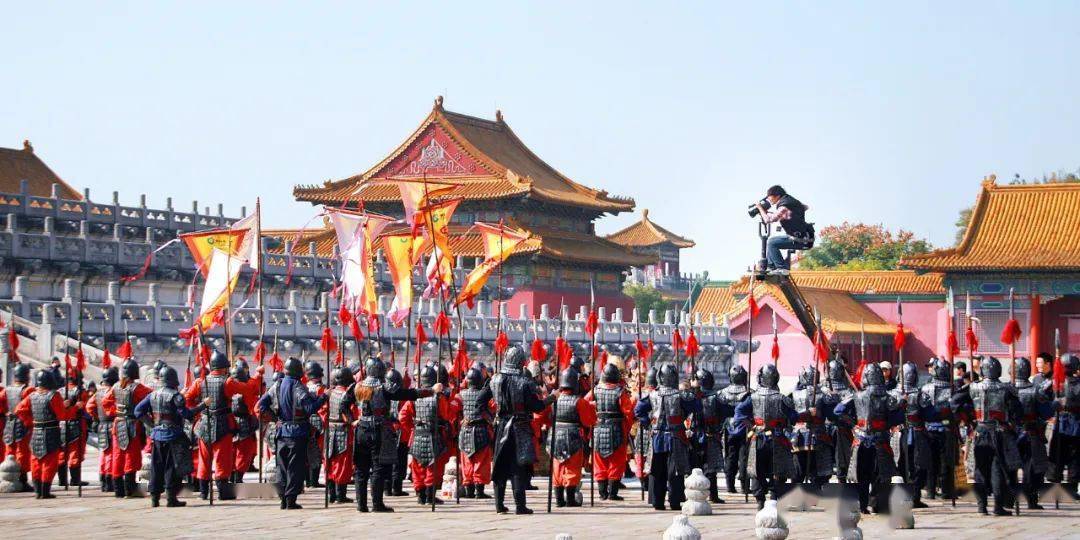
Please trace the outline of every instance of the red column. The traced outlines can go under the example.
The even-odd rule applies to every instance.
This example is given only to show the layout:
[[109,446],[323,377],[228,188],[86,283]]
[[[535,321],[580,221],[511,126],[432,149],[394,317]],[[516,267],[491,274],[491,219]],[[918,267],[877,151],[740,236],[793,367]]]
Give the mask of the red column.
[[1030,326],[1028,334],[1029,340],[1029,358],[1033,363],[1035,358],[1040,352],[1040,337],[1042,321],[1042,310],[1039,294],[1034,294],[1030,296],[1031,307],[1029,318],[1029,324]]

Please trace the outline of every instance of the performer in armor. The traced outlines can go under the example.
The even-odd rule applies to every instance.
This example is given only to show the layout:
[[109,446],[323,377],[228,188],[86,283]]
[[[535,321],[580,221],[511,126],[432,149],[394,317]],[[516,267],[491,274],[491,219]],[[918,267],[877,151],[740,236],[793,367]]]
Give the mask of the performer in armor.
[[601,500],[624,500],[618,493],[621,479],[625,471],[628,459],[627,450],[630,428],[633,423],[633,402],[623,383],[622,374],[614,363],[607,363],[601,373],[601,381],[590,393],[585,396],[585,400],[595,409],[596,423],[593,433],[594,448],[592,458],[594,480],[597,481]]
[[696,378],[702,402],[702,413],[693,415],[692,422],[694,435],[693,440],[698,450],[702,469],[709,481],[709,501],[720,505],[725,502],[719,498],[717,476],[724,468],[723,442],[724,423],[733,416],[734,407],[726,402],[721,392],[715,389],[715,380],[711,371],[701,368],[696,371]]
[[[65,487],[70,485],[77,486],[85,486],[89,484],[81,480],[81,465],[84,459],[87,441],[88,423],[88,416],[80,409],[72,420],[60,422],[61,446],[61,452],[58,473],[59,485]],[[61,398],[65,401],[85,403],[89,401],[90,395],[83,383],[82,373],[71,368],[66,383],[61,391]]]
[[[321,488],[325,486],[319,480],[324,451],[324,426],[322,417],[317,414],[310,419],[311,436],[308,440],[308,465],[309,469],[306,483],[307,487]],[[310,359],[305,366],[306,385],[310,393],[318,397],[324,396],[327,388],[323,381],[324,371],[321,364]]]
[[[650,452],[650,444],[651,436],[644,432],[648,430],[648,424],[633,420],[631,431],[631,443],[634,454],[634,465],[641,487],[641,491],[648,493],[648,484],[645,463]],[[644,386],[639,394],[635,396],[635,408],[638,396],[643,397],[657,389],[657,371],[654,365],[646,370]]]
[[493,406],[490,401],[483,404],[477,403],[477,398],[485,382],[483,372],[474,365],[465,375],[467,388],[461,391],[458,397],[462,405],[463,412],[459,436],[460,459],[465,498],[487,499],[491,497],[484,492],[486,484],[491,481],[491,470],[493,455],[492,440],[493,436],[492,425]]
[[834,471],[840,483],[847,483],[847,473],[850,463],[853,438],[853,427],[850,416],[836,416],[835,408],[839,403],[851,397],[854,393],[851,380],[847,372],[846,363],[842,356],[836,355],[827,365],[827,374],[826,383],[818,388],[818,392],[823,395],[818,407],[826,411],[825,418],[825,430],[832,438]]
[[28,364],[18,363],[10,370],[14,383],[4,389],[4,398],[3,402],[5,418],[3,429],[3,442],[6,454],[13,455],[21,470],[20,477],[24,492],[32,491],[28,477],[31,466],[30,433],[30,425],[26,423],[16,415],[16,409],[23,399],[31,393],[33,389],[29,386],[30,378],[30,369]]
[[[398,497],[409,495],[403,489],[404,480],[408,473],[408,438],[403,434],[399,419],[400,408],[404,405],[404,402],[391,399],[388,418],[391,429],[390,434],[395,442],[396,448],[396,458],[392,465],[386,467],[386,474],[390,475],[384,480],[386,495]],[[385,379],[387,388],[402,388],[407,389],[411,388],[411,380],[403,377],[401,373],[392,366],[386,371]]]
[[927,494],[930,499],[936,499],[939,485],[942,498],[954,498],[955,470],[960,455],[959,438],[959,425],[952,409],[954,390],[950,380],[952,367],[948,361],[938,358],[930,360],[929,367],[933,380],[922,387],[922,394],[926,396],[934,411],[926,419],[926,426],[929,450],[928,469],[926,473]]
[[235,454],[232,478],[233,483],[242,483],[245,473],[250,471],[258,451],[258,443],[256,436],[259,429],[258,419],[253,414],[256,403],[263,390],[263,366],[257,366],[255,370],[255,377],[251,376],[247,362],[239,358],[231,370],[231,380],[237,383],[238,395],[233,395],[231,407],[233,416],[236,423],[236,430],[233,436],[233,445]]
[[285,374],[280,380],[275,382],[260,399],[256,406],[256,413],[265,421],[273,421],[277,423],[274,433],[274,451],[276,462],[276,471],[281,510],[303,508],[295,501],[303,488],[304,481],[308,474],[308,439],[310,435],[310,417],[315,415],[326,400],[325,396],[314,396],[300,380],[303,375],[303,366],[299,359],[291,357],[285,362]]
[[59,461],[61,445],[60,422],[73,420],[84,405],[81,401],[63,400],[57,390],[59,384],[51,370],[39,370],[35,377],[36,388],[16,406],[15,414],[25,426],[32,426],[29,437],[31,450],[30,473],[37,499],[51,499],[56,497],[50,494],[51,484],[56,473]]
[[1027,358],[1017,358],[1016,363],[1016,380],[1014,384],[1021,407],[1021,417],[1017,442],[1021,460],[1024,482],[1022,488],[1029,509],[1043,509],[1038,500],[1048,466],[1047,443],[1046,434],[1047,420],[1053,416],[1053,398],[1052,381],[1044,380],[1038,387],[1030,381],[1031,365]]
[[677,368],[672,364],[663,364],[658,373],[659,389],[644,397],[635,407],[635,415],[642,423],[651,422],[651,447],[646,463],[646,470],[650,478],[649,491],[654,509],[663,510],[666,495],[671,510],[680,510],[684,495],[684,478],[689,472],[690,449],[684,421],[691,414],[701,414],[701,401],[691,393],[679,390],[679,376]]
[[799,415],[791,435],[792,448],[798,465],[796,474],[793,478],[793,483],[809,483],[812,490],[817,491],[827,482],[834,472],[835,441],[831,432],[827,429],[826,422],[834,416],[833,409],[835,405],[827,402],[828,395],[814,383],[818,380],[818,370],[813,366],[805,366],[800,372],[796,388],[791,397],[796,411]]
[[567,368],[560,374],[557,398],[554,403],[555,411],[554,427],[550,425],[552,416],[551,410],[545,410],[542,416],[546,419],[545,424],[550,428],[548,432],[550,437],[554,437],[554,459],[552,475],[557,506],[580,506],[579,496],[586,449],[585,438],[586,430],[596,425],[597,417],[594,405],[578,396],[577,392],[580,387],[580,372],[572,368]]
[[327,403],[322,411],[328,432],[329,446],[326,467],[330,502],[343,504],[355,502],[346,495],[354,474],[353,455],[354,450],[353,423],[358,416],[355,401],[352,396],[353,374],[350,369],[338,367],[332,370],[331,377],[334,386],[329,390]]
[[506,513],[510,510],[504,505],[507,480],[511,482],[516,514],[533,514],[532,510],[526,507],[526,486],[529,482],[530,468],[537,458],[531,423],[533,414],[541,411],[556,398],[554,393],[542,400],[535,382],[524,371],[525,353],[519,346],[511,346],[505,351],[500,373],[494,375],[489,383],[475,398],[476,405],[483,406],[495,399],[495,441],[493,479],[495,490],[495,505],[498,513]]
[[237,426],[232,414],[233,396],[242,396],[248,385],[228,377],[229,362],[225,354],[219,351],[213,351],[209,363],[210,373],[204,378],[196,379],[185,395],[188,407],[192,407],[209,398],[210,402],[195,422],[195,434],[198,441],[198,460],[195,475],[199,482],[200,496],[204,500],[208,498],[212,476],[220,500],[231,500],[236,498],[231,481],[236,458],[233,446],[233,434]]
[[[746,428],[741,424],[735,424],[733,413],[724,423],[722,436],[724,441],[724,474],[728,493],[737,493],[735,485],[736,477],[741,478],[740,486],[743,493],[748,493],[750,484],[747,472],[748,447],[746,443]],[[736,406],[750,395],[747,371],[741,365],[735,364],[729,370],[728,376],[730,384],[718,393],[718,400],[733,411]]]
[[779,372],[774,364],[765,364],[759,368],[757,376],[758,388],[752,392],[749,398],[736,405],[734,422],[748,429],[747,443],[748,447],[747,474],[756,481],[753,486],[753,493],[760,509],[769,495],[776,501],[784,495],[783,483],[797,474],[797,465],[791,451],[792,445],[786,433],[798,417],[791,398],[780,393],[778,388]]
[[165,365],[157,376],[159,388],[153,391],[135,407],[135,417],[141,419],[149,416],[153,426],[150,436],[151,441],[149,490],[152,508],[160,506],[161,493],[166,493],[166,507],[182,507],[187,504],[176,498],[182,487],[182,478],[192,471],[190,444],[183,430],[183,419],[189,419],[212,403],[212,397],[206,397],[194,410],[187,408],[184,397],[178,390],[180,383],[176,370]]
[[365,378],[354,386],[350,401],[343,401],[343,405],[355,403],[360,416],[355,422],[353,460],[355,468],[354,476],[358,512],[368,512],[368,483],[370,478],[371,486],[372,512],[393,512],[392,508],[386,506],[383,501],[385,485],[390,479],[391,468],[397,461],[398,436],[393,429],[394,420],[392,406],[394,402],[410,402],[422,397],[431,396],[442,389],[442,384],[436,384],[431,388],[420,391],[405,388],[399,372],[392,370],[383,383],[385,364],[376,357],[370,357],[365,364]]
[[423,505],[444,503],[436,495],[436,486],[442,474],[440,459],[448,449],[443,434],[446,426],[456,418],[456,414],[448,399],[441,395],[441,390],[433,390],[440,375],[434,366],[427,364],[420,374],[420,390],[432,390],[432,395],[406,402],[400,410],[400,421],[403,426],[407,427],[411,435],[408,441],[412,460],[410,464],[413,485],[417,493],[417,503]]
[[103,406],[104,397],[119,379],[119,372],[117,367],[113,366],[103,371],[101,381],[101,386],[90,394],[85,406],[85,412],[91,419],[91,428],[97,433],[99,449],[99,475],[102,492],[113,492],[112,461],[114,452],[111,443],[112,417],[105,413]]
[[874,499],[873,511],[883,513],[887,511],[889,488],[892,478],[896,473],[895,459],[891,447],[890,433],[892,428],[903,423],[903,404],[887,391],[884,376],[879,364],[871,363],[863,367],[862,382],[863,388],[835,407],[836,416],[846,416],[855,421],[853,446],[847,476],[848,480],[856,482],[860,510],[865,514],[870,513],[870,498]]
[[110,444],[114,449],[112,475],[115,481],[114,492],[117,498],[127,497],[132,498],[141,497],[137,490],[136,474],[142,465],[142,450],[145,439],[145,432],[142,424],[134,418],[134,407],[151,392],[150,388],[138,382],[140,376],[138,363],[133,359],[127,359],[120,368],[120,380],[113,385],[102,401],[102,406],[106,415],[113,418],[112,437]]
[[898,465],[907,484],[911,486],[911,494],[914,508],[927,508],[926,504],[921,501],[922,488],[926,485],[927,473],[930,468],[930,448],[925,419],[932,417],[934,413],[930,396],[922,392],[918,385],[918,367],[914,364],[909,362],[903,364],[900,375],[904,383],[891,392],[897,400],[905,402],[904,412],[906,416],[904,427],[899,433],[899,447]]
[[[1049,481],[1061,483],[1074,499],[1078,498],[1077,487],[1080,476],[1080,358],[1075,354],[1067,354],[1062,356],[1061,360],[1066,376],[1062,390],[1062,395],[1058,398],[1056,406],[1057,418],[1053,431],[1050,447],[1050,455],[1053,465],[1050,470]],[[1068,474],[1064,475],[1067,468]]]
[[1022,466],[1013,429],[1020,417],[1020,405],[1015,387],[1000,381],[1002,369],[999,361],[993,357],[986,357],[981,363],[981,379],[958,392],[957,402],[975,421],[975,434],[968,442],[968,469],[973,472],[975,482],[973,487],[978,503],[978,512],[987,514],[987,497],[992,488],[994,498],[994,515],[1011,515],[1007,509],[1013,505],[1015,473]]

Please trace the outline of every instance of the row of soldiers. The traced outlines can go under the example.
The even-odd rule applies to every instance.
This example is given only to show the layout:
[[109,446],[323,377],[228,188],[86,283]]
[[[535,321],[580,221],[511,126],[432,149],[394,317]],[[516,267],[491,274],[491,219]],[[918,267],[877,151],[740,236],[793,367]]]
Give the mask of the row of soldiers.
[[[757,371],[757,389],[750,390],[745,369],[733,366],[728,387],[717,389],[711,372],[699,369],[688,386],[672,363],[650,370],[634,394],[617,365],[607,364],[594,383],[578,359],[547,389],[542,376],[526,368],[524,351],[512,346],[494,375],[479,363],[465,374],[464,386],[456,389],[444,367],[430,364],[418,373],[416,390],[407,376],[373,358],[334,369],[326,386],[319,364],[290,359],[264,392],[261,366],[252,378],[241,361],[230,370],[224,354],[213,353],[207,373],[181,388],[175,369],[155,364],[150,387],[139,383],[139,366],[133,359],[105,372],[101,387],[91,394],[74,375],[64,384],[49,370],[40,371],[32,388],[26,365],[15,366],[15,384],[4,389],[4,446],[30,474],[37,496],[48,498],[54,474],[65,464],[77,484],[88,431],[96,428],[102,446],[101,487],[121,497],[139,495],[134,482],[145,452],[150,456],[150,493],[153,506],[165,495],[168,506],[183,506],[177,497],[183,477],[190,475],[204,499],[213,488],[223,500],[235,497],[233,486],[253,463],[260,423],[265,426],[268,449],[277,461],[277,484],[282,509],[299,509],[296,499],[305,486],[315,486],[325,466],[328,495],[334,503],[351,503],[347,486],[354,484],[358,511],[390,512],[383,495],[401,495],[407,469],[420,504],[441,504],[437,494],[450,456],[459,456],[464,497],[488,498],[484,487],[493,481],[496,509],[506,513],[506,484],[510,482],[515,514],[529,514],[524,495],[544,443],[552,460],[552,482],[557,506],[581,505],[582,470],[589,466],[602,499],[618,500],[624,472],[631,465],[646,482],[653,507],[679,509],[684,497],[682,481],[693,467],[701,467],[710,480],[709,500],[719,504],[717,478],[722,471],[730,493],[741,475],[743,492],[752,491],[760,506],[768,496],[777,498],[797,483],[819,490],[833,476],[855,486],[862,511],[885,509],[889,481],[899,470],[913,489],[916,507],[923,487],[931,496],[953,497],[953,467],[964,454],[973,473],[980,511],[986,512],[988,492],[994,493],[995,513],[1005,513],[1021,469],[1029,506],[1035,508],[1044,473],[1076,492],[1080,360],[1070,354],[1061,359],[1068,376],[1063,397],[1055,399],[1047,381],[1029,383],[1030,363],[1018,359],[1016,383],[1001,383],[1001,365],[994,357],[983,360],[981,381],[956,385],[948,362],[934,358],[929,365],[933,381],[920,386],[915,365],[903,365],[900,388],[889,392],[879,365],[865,366],[861,388],[856,389],[841,361],[829,361],[824,382],[813,367],[804,368],[792,395],[780,394],[777,367],[767,363]],[[1046,421],[1055,415],[1054,435],[1047,450]]]

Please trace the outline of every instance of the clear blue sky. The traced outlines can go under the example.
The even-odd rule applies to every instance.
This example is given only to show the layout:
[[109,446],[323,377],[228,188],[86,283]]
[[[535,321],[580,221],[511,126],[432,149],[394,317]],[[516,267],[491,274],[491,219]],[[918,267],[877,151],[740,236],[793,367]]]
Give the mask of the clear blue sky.
[[[5,7],[0,74],[0,146],[19,147],[25,137],[64,179],[106,201],[116,189],[128,205],[145,192],[156,207],[171,195],[178,206],[224,202],[230,215],[262,195],[268,226],[300,226],[315,210],[291,200],[291,187],[362,172],[401,142],[444,93],[447,109],[492,118],[496,107],[532,149],[565,174],[585,184],[635,198],[655,220],[699,243],[684,255],[684,268],[731,279],[755,259],[758,239],[744,207],[777,182],[809,204],[818,226],[850,220],[907,228],[941,246],[951,245],[957,211],[973,201],[984,174],[1035,176],[1080,167],[1078,38],[1080,3],[1031,2],[906,2],[895,8],[877,3],[798,2],[749,7],[747,3],[509,2],[357,3],[190,2],[74,3],[16,2]],[[608,233],[637,219],[638,214],[603,218],[597,228]]]

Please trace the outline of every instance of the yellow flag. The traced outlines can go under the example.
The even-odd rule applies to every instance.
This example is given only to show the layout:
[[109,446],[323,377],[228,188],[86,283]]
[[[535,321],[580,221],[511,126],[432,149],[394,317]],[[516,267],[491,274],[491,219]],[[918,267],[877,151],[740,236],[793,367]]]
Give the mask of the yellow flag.
[[207,267],[207,272],[200,309],[196,324],[204,333],[223,320],[222,313],[226,308],[237,281],[244,262],[242,258],[236,257],[217,249],[212,249]]
[[430,244],[428,238],[424,236],[414,236],[408,232],[383,236],[383,249],[387,259],[388,267],[395,290],[395,297],[389,313],[390,320],[395,324],[400,323],[407,315],[412,303],[413,294],[412,285],[412,270],[422,254]]
[[213,230],[188,233],[179,235],[190,251],[197,267],[205,279],[209,274],[212,254],[215,249],[223,252],[231,256],[237,256],[244,245],[244,239],[248,233],[249,229],[238,229],[234,230],[217,229]]
[[520,243],[528,239],[530,235],[526,231],[508,228],[502,225],[493,225],[479,222],[474,225],[481,232],[486,259],[469,274],[455,302],[456,306],[466,301],[471,308],[475,297],[481,290],[492,272],[509,257]]
[[459,198],[423,207],[418,211],[418,222],[422,224],[424,229],[424,234],[429,236],[434,246],[432,258],[429,263],[427,273],[428,287],[425,291],[425,296],[430,297],[441,291],[448,291],[453,282],[454,255],[450,247],[449,226],[453,213],[462,199]]

